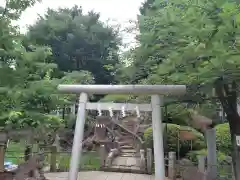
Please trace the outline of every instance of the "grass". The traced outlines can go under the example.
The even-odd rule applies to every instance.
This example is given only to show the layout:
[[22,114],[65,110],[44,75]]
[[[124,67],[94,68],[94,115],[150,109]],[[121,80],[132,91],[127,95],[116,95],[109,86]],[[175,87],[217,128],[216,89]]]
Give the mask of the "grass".
[[[85,152],[87,153],[83,153],[81,159],[81,163],[79,164],[79,168],[82,170],[99,170],[100,166],[100,159],[99,155],[95,152]],[[58,165],[58,169],[61,171],[65,171],[69,170],[69,167],[71,156],[69,153],[61,153],[58,157],[57,161]]]
[[8,147],[5,154],[5,161],[9,161],[15,164],[19,164],[23,162],[24,162],[24,149],[25,147],[20,143],[9,143]]
[[[7,150],[5,154],[5,161],[9,161],[15,164],[19,164],[24,162],[24,153],[25,145],[22,143],[16,143],[12,142],[10,143],[9,144]],[[100,158],[97,152],[86,152],[82,154],[81,161],[79,168],[82,170],[99,170],[100,166]],[[59,152],[57,155],[57,162],[59,171],[68,171],[71,157],[71,153],[67,152]],[[50,163],[50,160],[51,154],[49,153],[45,154],[45,164],[47,167]],[[33,148],[33,152],[36,152],[37,150],[37,145],[34,145]]]

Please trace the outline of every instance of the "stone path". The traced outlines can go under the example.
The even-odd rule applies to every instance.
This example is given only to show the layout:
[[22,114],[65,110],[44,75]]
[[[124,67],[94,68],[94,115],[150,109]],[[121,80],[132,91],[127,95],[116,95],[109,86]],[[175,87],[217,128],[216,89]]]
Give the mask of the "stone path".
[[143,173],[146,171],[141,171],[140,166],[140,157],[136,155],[136,149],[135,151],[132,147],[126,148],[124,147],[126,146],[122,146],[121,154],[115,158],[114,158],[112,163],[110,167],[106,167],[104,170],[106,171],[115,172],[135,173]]
[[[123,173],[104,172],[94,171],[90,171],[86,172],[80,172],[79,175],[79,180],[117,180],[154,180],[154,176],[148,175],[139,174]],[[67,172],[63,172],[61,173],[45,173],[46,178],[50,180],[67,180],[68,174]]]

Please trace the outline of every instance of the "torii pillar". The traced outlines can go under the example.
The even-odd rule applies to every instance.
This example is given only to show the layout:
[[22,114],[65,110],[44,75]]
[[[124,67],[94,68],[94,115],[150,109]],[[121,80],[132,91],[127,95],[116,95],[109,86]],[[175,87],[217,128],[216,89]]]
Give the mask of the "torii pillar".
[[155,170],[155,180],[165,180],[165,166],[164,159],[163,138],[162,117],[163,95],[178,95],[186,93],[186,85],[59,85],[58,88],[61,92],[70,93],[80,94],[78,111],[77,116],[73,145],[70,166],[70,170],[68,180],[77,180],[78,178],[79,163],[81,159],[82,148],[82,144],[86,114],[86,109],[88,102],[87,103],[88,94],[120,94],[151,95],[151,102],[153,137],[154,148]]

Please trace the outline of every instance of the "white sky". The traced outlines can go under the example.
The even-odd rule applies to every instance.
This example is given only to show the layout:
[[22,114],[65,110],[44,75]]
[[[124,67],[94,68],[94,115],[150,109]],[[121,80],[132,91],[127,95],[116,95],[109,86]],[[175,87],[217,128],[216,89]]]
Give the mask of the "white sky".
[[[100,13],[101,15],[101,21],[105,21],[109,19],[113,20],[117,23],[124,27],[128,26],[128,21],[131,20],[135,20],[137,19],[137,15],[139,12],[139,8],[141,4],[145,0],[42,0],[42,2],[37,4],[33,7],[26,10],[23,14],[20,21],[18,23],[20,26],[22,32],[25,32],[26,30],[27,25],[33,24],[37,19],[38,14],[43,15],[46,11],[47,8],[51,8],[55,9],[61,7],[72,7],[76,5],[82,6],[84,12],[89,12],[87,11],[93,10]],[[132,42],[135,36],[126,34],[124,36],[124,42]],[[0,0],[0,5],[4,4],[5,0]]]

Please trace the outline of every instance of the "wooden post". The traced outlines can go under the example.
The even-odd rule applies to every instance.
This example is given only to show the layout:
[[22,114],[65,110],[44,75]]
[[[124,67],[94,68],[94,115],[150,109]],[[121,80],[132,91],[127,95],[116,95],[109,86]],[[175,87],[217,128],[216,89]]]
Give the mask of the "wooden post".
[[168,163],[168,178],[171,180],[176,180],[176,153],[174,152],[169,152]]
[[147,150],[147,173],[150,174],[152,173],[152,169],[153,159],[152,154],[152,150],[153,149],[149,148]]
[[57,170],[56,164],[57,162],[57,146],[51,146],[51,152],[50,167],[50,172],[56,172]]
[[216,138],[216,132],[214,128],[210,129],[206,129],[206,134],[205,132],[207,143],[207,152],[208,150],[207,159],[207,169],[208,177],[210,177],[212,179],[216,179],[217,177],[217,159]]

